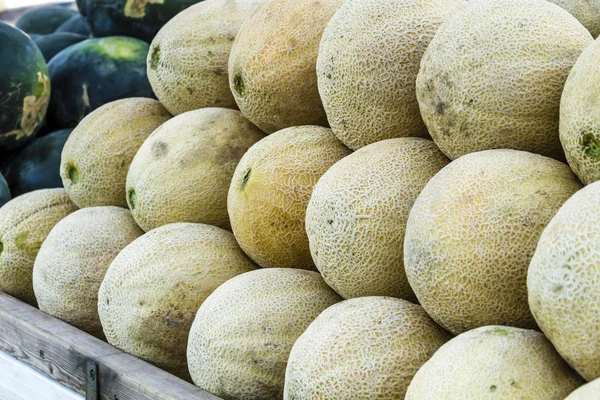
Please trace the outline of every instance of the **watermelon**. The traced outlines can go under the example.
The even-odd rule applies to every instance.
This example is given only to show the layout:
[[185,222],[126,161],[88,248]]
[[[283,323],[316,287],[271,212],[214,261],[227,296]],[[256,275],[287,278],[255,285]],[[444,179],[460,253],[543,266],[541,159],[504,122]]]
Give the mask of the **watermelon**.
[[0,153],[10,153],[23,146],[35,137],[43,122],[47,110],[51,92],[49,75],[45,60],[41,52],[28,35],[16,28],[0,21]]
[[64,23],[72,17],[77,15],[77,11],[64,7],[54,6],[56,7],[46,7],[34,9],[23,14],[16,23],[16,26],[27,33],[34,34],[48,34],[52,33]]
[[150,42],[164,24],[177,14],[188,7],[202,0],[78,0],[78,5],[82,14],[86,15],[94,36],[99,37],[122,35],[133,37]]
[[143,41],[127,37],[109,37],[88,39],[67,48],[59,53],[49,62],[48,67],[53,89],[48,115],[50,125],[61,128],[74,127],[88,114],[106,103],[129,97],[154,97],[146,72],[146,61],[149,45]]
[[0,207],[1,207],[11,199],[9,188],[6,181],[2,175],[0,175]]
[[46,61],[49,62],[54,56],[67,47],[87,39],[87,37],[78,34],[67,32],[60,32],[41,36],[33,39],[34,42],[38,47],[42,53]]
[[84,19],[82,15],[78,14],[68,20],[59,27],[54,33],[67,32],[74,33],[88,37],[92,36],[91,35],[91,30],[88,22]]
[[58,188],[62,187],[62,181],[60,175],[60,166],[62,150],[72,130],[73,129],[65,129],[50,133],[46,136],[38,138],[29,144],[18,154],[9,161],[2,171],[9,185],[12,196],[15,197],[25,193],[40,189],[53,188]]

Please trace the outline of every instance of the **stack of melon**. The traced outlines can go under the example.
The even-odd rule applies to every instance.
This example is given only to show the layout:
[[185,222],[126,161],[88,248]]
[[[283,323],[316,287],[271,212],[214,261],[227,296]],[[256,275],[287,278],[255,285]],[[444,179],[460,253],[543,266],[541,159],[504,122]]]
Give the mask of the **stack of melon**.
[[[15,158],[11,162],[52,171],[61,188],[38,190],[24,178],[11,186],[15,198],[0,208],[0,289],[222,398],[235,400],[490,399],[594,399],[600,376],[600,294],[597,256],[600,252],[600,82],[600,45],[593,39],[600,31],[600,9],[593,0],[318,0],[226,0],[143,2],[111,0],[101,12],[94,0],[81,2],[94,36],[109,31],[152,41],[120,37],[86,40],[61,51],[48,64],[25,32],[0,24],[20,67],[0,63],[0,81],[23,88],[0,106],[0,151]],[[50,117],[66,128],[54,166],[22,156],[46,152],[38,139],[17,154],[43,125],[49,103]],[[81,68],[86,59],[119,75],[111,78]],[[135,71],[143,53],[144,63],[138,80],[124,76]],[[111,21],[101,14],[113,8],[124,14]],[[6,185],[0,180],[0,205],[6,197]]]

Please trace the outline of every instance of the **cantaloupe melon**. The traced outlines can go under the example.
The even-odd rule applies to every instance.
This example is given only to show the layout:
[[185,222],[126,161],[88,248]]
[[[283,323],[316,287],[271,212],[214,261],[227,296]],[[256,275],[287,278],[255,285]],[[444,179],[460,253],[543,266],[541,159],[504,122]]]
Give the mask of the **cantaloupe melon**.
[[234,235],[242,248],[256,263],[265,268],[279,267],[286,268],[315,269],[311,255],[305,225],[306,209],[314,186],[322,175],[335,163],[351,152],[337,139],[330,129],[317,126],[303,126],[285,129],[268,136],[250,148],[238,165],[231,181],[228,198],[228,210]]
[[595,39],[600,33],[600,2],[597,0],[548,0],[566,10],[574,16],[592,35]]
[[73,202],[80,207],[109,206],[127,207],[125,187],[128,169],[135,155],[147,137],[157,128],[172,117],[158,101],[147,98],[129,98],[108,103],[86,116],[70,135],[63,149],[61,160],[60,172],[63,184]]
[[126,188],[128,205],[138,224],[146,231],[166,224],[178,222],[195,222],[213,225],[226,229],[231,229],[227,212],[227,195],[233,174],[240,159],[250,147],[264,137],[263,133],[246,119],[239,111],[221,108],[205,108],[178,115],[157,129],[144,143],[133,160],[127,178]]
[[408,280],[420,303],[434,320],[452,333],[456,334],[481,326],[502,324],[525,328],[537,327],[527,304],[527,269],[542,231],[562,205],[581,185],[567,165],[548,157],[516,150],[489,150],[466,155],[452,162],[431,179],[419,196],[410,213],[407,225],[404,252],[405,269]]
[[404,272],[403,259],[403,247],[406,224],[411,207],[419,194],[430,179],[449,162],[431,140],[416,138],[400,138],[385,140],[366,146],[339,161],[326,172],[315,186],[306,211],[306,228],[313,260],[327,283],[344,298],[367,296],[394,296],[412,301],[416,299]]
[[560,159],[564,158],[558,135],[560,97],[570,70],[581,53],[594,40],[589,32],[570,14],[556,5],[544,0],[471,0],[442,24],[424,54],[417,80],[417,97],[423,119],[434,141],[447,156],[453,159],[465,154],[489,149],[506,148],[528,151]]
[[598,224],[600,213],[598,206],[600,199],[600,182],[596,182],[579,191],[562,206],[542,234],[528,270],[527,282],[530,308],[541,329],[554,345],[563,358],[588,381],[600,377],[600,316],[598,312],[600,305],[600,271],[598,267],[598,258],[600,254],[600,228]]
[[600,180],[600,116],[597,111],[598,107],[597,101],[600,94],[600,42],[597,40],[583,51],[570,73],[563,91],[560,107],[560,140],[570,166],[580,179],[586,184]]
[[159,32],[152,42],[148,56],[148,77],[155,94],[164,106],[174,115],[206,107],[238,108],[229,87],[228,72],[228,61],[233,42],[243,22],[262,0],[205,0],[184,10],[168,22]]
[[342,300],[323,280],[317,272],[293,269],[274,268],[247,272],[228,281],[215,290],[204,302],[198,311],[190,332],[187,354],[190,373],[196,385],[224,399],[263,400],[281,399],[283,395],[285,373],[288,357],[294,343],[318,315],[328,307]]
[[421,368],[416,374],[409,387],[405,400],[487,399],[512,400],[517,399],[560,400],[584,382],[562,359],[541,332],[504,326],[486,326],[459,335],[441,347]]
[[600,379],[595,380],[582,386],[570,394],[565,400],[600,400]]
[[365,297],[343,301],[330,307],[320,314],[296,342],[291,351],[286,372],[284,400],[334,399],[339,400],[382,400],[403,399],[411,379],[418,370],[451,336],[434,322],[421,307],[404,300],[387,297]]
[[40,247],[53,227],[62,219],[78,208],[72,203],[64,189],[43,189],[22,195],[12,200],[0,208],[0,291],[4,292],[30,304],[35,305],[36,301],[33,290],[32,277],[33,266]]
[[189,331],[198,309],[204,300],[221,284],[239,274],[256,269],[255,265],[241,250],[232,233],[210,225],[187,223],[177,223],[163,226],[147,233],[129,244],[112,262],[100,287],[98,298],[98,310],[104,333],[109,343],[127,352],[150,362],[186,380],[190,380],[186,359],[186,352]]
[[415,83],[421,58],[440,24],[458,8],[464,4],[466,0],[404,0],[398,1],[376,0],[347,0],[335,14],[327,25],[321,41],[317,63],[318,87],[331,128],[339,139],[351,149],[356,149],[383,139],[410,136],[429,136],[420,114],[415,89]]
[[112,206],[84,208],[73,213],[55,225],[42,245],[36,258],[33,270],[33,288],[40,310],[45,312],[99,338],[104,338],[98,312],[98,290],[108,268],[113,260],[124,247],[144,233],[138,226],[127,209]]
[[244,115],[266,133],[271,133],[289,127],[304,125],[318,125],[327,126],[327,119],[318,91],[316,71],[316,64],[321,37],[327,23],[344,0],[267,0],[243,24],[232,47],[228,66],[229,84],[237,104]]

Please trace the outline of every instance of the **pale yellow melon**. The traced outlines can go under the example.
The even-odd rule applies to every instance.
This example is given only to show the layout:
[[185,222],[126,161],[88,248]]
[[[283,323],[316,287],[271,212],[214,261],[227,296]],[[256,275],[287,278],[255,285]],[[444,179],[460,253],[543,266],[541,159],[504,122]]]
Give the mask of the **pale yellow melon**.
[[570,14],[556,5],[544,0],[471,0],[442,24],[424,54],[417,80],[417,97],[423,119],[434,141],[449,158],[454,159],[465,154],[488,149],[505,148],[529,151],[560,159],[564,158],[558,134],[560,97],[569,72],[585,47],[592,43],[593,39],[589,32]]
[[264,137],[263,133],[246,119],[239,111],[222,108],[205,108],[178,115],[157,129],[144,143],[134,158],[128,174],[126,187],[128,205],[139,226],[146,231],[171,223],[180,222],[193,222],[213,225],[226,229],[231,229],[227,212],[227,195],[233,174],[240,159],[250,147]]
[[111,206],[85,208],[72,213],[55,225],[39,250],[33,269],[33,288],[40,310],[45,312],[99,338],[103,338],[102,328],[98,314],[98,290],[110,264],[120,251],[132,241],[143,234],[127,209]]
[[349,154],[350,150],[337,139],[330,129],[316,126],[303,126],[285,129],[268,136],[250,148],[238,165],[232,180],[228,198],[228,210],[234,235],[242,248],[256,263],[265,268],[279,267],[286,268],[315,269],[311,255],[305,225],[306,210],[314,186],[322,175],[335,163]]
[[588,381],[600,378],[600,296],[598,260],[600,256],[600,227],[598,223],[600,216],[600,182],[596,182],[579,191],[562,206],[542,234],[528,271],[527,282],[530,308],[541,329],[554,345],[563,358]]
[[0,290],[31,305],[35,305],[36,301],[33,290],[32,277],[33,266],[40,247],[53,227],[62,219],[77,209],[68,196],[64,189],[43,189],[24,194],[10,201],[0,208]]
[[582,386],[570,394],[565,400],[600,400],[600,378]]
[[406,224],[411,207],[419,194],[430,179],[449,162],[431,140],[416,138],[399,138],[381,141],[362,148],[339,161],[323,175],[315,187],[306,211],[306,226],[312,257],[316,266],[330,286],[345,298],[368,296],[392,296],[410,300],[416,299],[404,272],[403,257],[403,247]]
[[600,41],[596,40],[593,44],[586,48],[577,61],[570,73],[563,91],[560,107],[560,140],[566,155],[566,159],[573,170],[582,181],[587,184],[600,180],[600,116],[598,112],[598,99],[600,95]]
[[323,280],[317,272],[293,269],[274,268],[257,270],[240,275],[228,281],[215,290],[204,302],[198,311],[190,332],[187,354],[190,373],[196,385],[224,399],[255,400],[277,400],[283,397],[285,373],[288,357],[294,343],[319,314],[330,306],[342,300]]
[[70,135],[62,151],[60,172],[64,187],[74,203],[81,207],[106,206],[115,206],[126,207],[125,183],[129,167],[135,155],[148,136],[171,117],[165,109],[158,101],[147,98],[129,98],[108,103],[86,116]]
[[449,400],[453,399],[502,400],[527,399],[536,400],[561,400],[584,382],[560,357],[549,341],[540,332],[504,326],[485,326],[459,335],[441,347],[421,368],[416,374],[409,387],[405,400]]
[[486,325],[507,325],[525,328],[537,327],[527,302],[527,270],[541,233],[561,206],[581,185],[567,165],[548,157],[516,150],[489,150],[466,155],[452,162],[431,179],[419,196],[410,213],[407,225],[404,252],[405,269],[408,280],[420,303],[434,320],[448,330],[455,334]]
[[595,39],[600,33],[600,0],[548,0],[566,10],[574,16],[592,35]]
[[384,400],[403,399],[410,382],[417,370],[452,336],[434,323],[421,307],[404,300],[387,297],[365,297],[343,301],[330,307],[318,316],[315,320],[295,343],[290,355],[286,372],[284,400],[297,400],[328,399],[335,400]]
[[317,63],[318,87],[331,128],[339,139],[351,149],[356,149],[377,141],[392,138],[410,136],[429,136],[420,114],[415,89],[415,82],[422,56],[441,23],[457,9],[465,4],[465,0],[347,0],[331,19],[324,32],[321,41]]
[[174,115],[206,107],[217,107],[236,108],[236,104],[230,89],[227,71],[230,52],[234,40],[242,24],[262,0],[205,0],[182,11],[168,22],[158,33],[152,42],[148,56],[147,68],[148,78],[155,94],[168,111]]
[[257,268],[241,250],[232,233],[210,225],[187,223],[177,223],[163,226],[149,232],[132,242],[115,258],[107,272],[98,293],[98,310],[104,333],[109,343],[127,352],[152,363],[186,380],[190,380],[186,358],[187,341],[190,328],[200,305],[217,287],[237,275]]
[[318,91],[316,69],[316,64],[321,37],[326,25],[332,16],[341,5],[344,0],[267,0],[243,24],[232,47],[228,66],[230,87],[236,102],[243,114],[266,133],[271,133],[289,127],[303,125],[318,125],[327,126],[327,119]]

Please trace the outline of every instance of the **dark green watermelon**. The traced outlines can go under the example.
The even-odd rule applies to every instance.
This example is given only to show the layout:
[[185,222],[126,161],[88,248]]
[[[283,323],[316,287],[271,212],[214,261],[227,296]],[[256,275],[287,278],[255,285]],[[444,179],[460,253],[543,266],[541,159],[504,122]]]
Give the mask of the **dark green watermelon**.
[[0,153],[9,153],[23,146],[33,139],[43,122],[47,110],[51,92],[49,75],[45,60],[41,52],[29,36],[22,31],[1,21],[0,23]]
[[91,30],[89,25],[82,15],[78,14],[68,20],[59,27],[54,33],[67,32],[78,34],[89,38],[91,35]]
[[0,175],[0,207],[1,207],[11,199],[11,195],[6,181],[2,175]]
[[20,19],[16,21],[16,26],[27,33],[34,34],[48,34],[52,33],[64,23],[72,17],[77,15],[77,11],[64,7],[56,7],[44,7],[31,10],[22,15]]
[[7,165],[3,168],[2,172],[6,178],[13,197],[35,190],[49,188],[55,188],[62,187],[62,181],[60,175],[60,166],[62,150],[72,130],[73,129],[65,129],[50,133],[46,136],[36,139],[24,148],[21,152],[11,159]]
[[48,62],[57,54],[64,49],[72,45],[87,39],[88,37],[77,34],[66,32],[60,32],[47,35],[43,35],[40,37],[34,39],[34,42],[38,47],[42,53],[46,61]]
[[109,37],[97,39],[89,39],[71,46],[59,53],[49,62],[48,67],[53,89],[48,115],[50,125],[63,128],[74,127],[88,114],[102,105],[120,99],[132,97],[154,97],[146,72],[146,61],[149,45],[141,40],[125,37]]
[[200,2],[202,0],[79,0],[78,4],[82,13],[86,16],[94,36],[99,37],[121,35],[135,37],[150,43],[161,27],[178,13],[192,5]]

